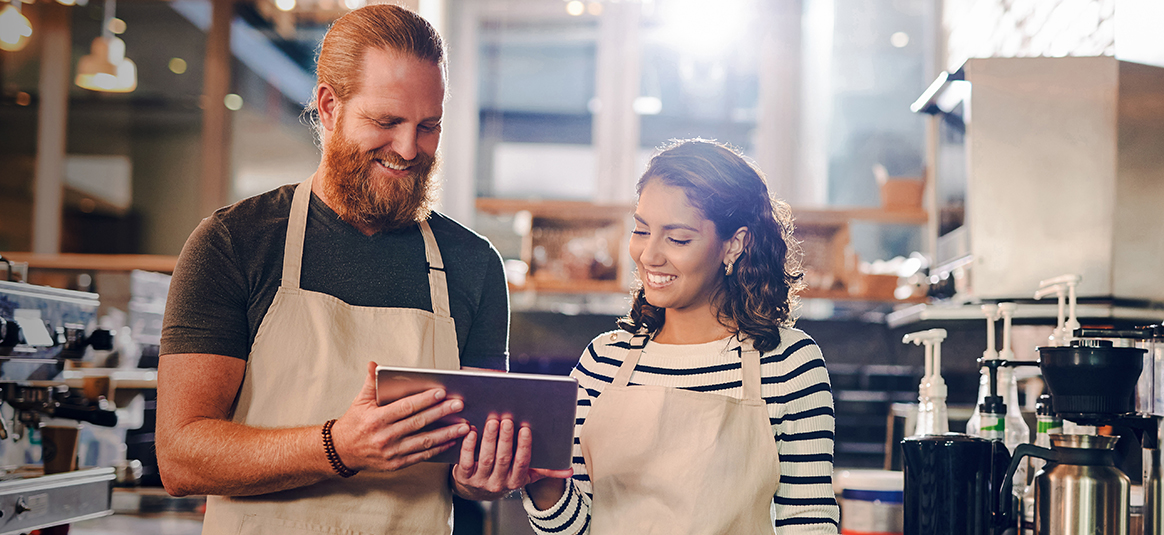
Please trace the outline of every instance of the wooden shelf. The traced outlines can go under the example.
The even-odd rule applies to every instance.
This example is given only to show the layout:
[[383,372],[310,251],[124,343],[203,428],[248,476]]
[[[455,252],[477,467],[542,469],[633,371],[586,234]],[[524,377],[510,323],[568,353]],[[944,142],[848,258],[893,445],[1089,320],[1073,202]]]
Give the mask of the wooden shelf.
[[[898,300],[887,294],[884,288],[865,291],[858,274],[846,266],[845,248],[849,240],[848,226],[851,221],[864,221],[887,224],[924,225],[928,219],[927,213],[921,208],[889,209],[878,207],[817,208],[793,207],[798,239],[803,240],[809,262],[824,274],[832,274],[830,280],[836,279],[835,290],[808,289],[800,294],[802,298],[895,303],[913,303],[924,302],[924,297]],[[633,205],[603,205],[580,201],[539,200],[480,198],[475,201],[478,211],[493,214],[511,214],[527,211],[546,228],[554,228],[559,225],[584,227],[595,221],[626,221],[633,212]],[[578,280],[537,280],[533,277],[523,286],[510,286],[511,292],[534,291],[553,293],[626,293],[624,285],[616,281]],[[529,243],[525,243],[522,259],[530,264]],[[850,293],[846,288],[856,288],[857,293]]]
[[890,210],[872,207],[826,208],[793,207],[792,211],[795,223],[816,224],[837,224],[852,221],[864,221],[876,223],[913,225],[924,225],[928,220],[928,213],[922,209]]
[[539,292],[580,294],[589,293],[613,293],[626,294],[629,290],[622,288],[618,281],[612,280],[584,280],[569,281],[543,280],[538,281],[530,280],[524,286],[509,285],[510,292],[535,291]]
[[1,252],[1,256],[14,262],[28,263],[30,269],[51,269],[97,271],[124,271],[139,270],[172,273],[176,265],[177,256],[127,254],[121,255],[81,254],[70,253],[50,254],[20,252]]
[[608,219],[625,217],[629,218],[635,208],[631,205],[605,205],[582,201],[536,200],[492,198],[477,198],[476,207],[479,211],[492,214],[511,214],[523,211],[528,211],[535,217],[571,219]]
[[803,291],[798,294],[801,299],[825,299],[841,301],[874,301],[890,303],[922,303],[926,302],[926,296],[921,296],[913,297],[902,300],[894,298],[886,298],[882,296],[873,296],[856,294],[852,294],[844,290],[820,290],[811,288]]

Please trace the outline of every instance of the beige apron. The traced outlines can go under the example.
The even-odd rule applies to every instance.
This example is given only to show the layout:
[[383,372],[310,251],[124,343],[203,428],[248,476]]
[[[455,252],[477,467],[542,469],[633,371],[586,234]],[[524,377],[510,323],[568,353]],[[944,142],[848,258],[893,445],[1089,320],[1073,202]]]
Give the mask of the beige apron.
[[738,535],[775,533],[770,513],[780,475],[778,453],[764,400],[760,394],[760,354],[746,342],[742,354],[743,399],[660,386],[627,386],[647,339],[639,335],[611,384],[605,388],[588,415],[580,434],[581,447],[593,486],[591,533],[598,535],[623,534],[727,534]]
[[[456,332],[449,308],[448,291],[440,253],[428,222],[420,222],[429,267],[432,313],[417,309],[352,306],[332,296],[300,289],[301,260],[311,189],[311,178],[296,187],[289,219],[281,285],[256,334],[232,421],[258,427],[320,426],[329,419],[341,417],[366,380],[368,360],[387,365],[448,369],[460,368]],[[208,497],[203,534],[293,534],[314,533],[349,534],[449,534],[451,530],[451,496],[448,484],[449,464],[423,463],[393,473],[362,472],[349,479],[333,478],[310,486],[254,497]]]

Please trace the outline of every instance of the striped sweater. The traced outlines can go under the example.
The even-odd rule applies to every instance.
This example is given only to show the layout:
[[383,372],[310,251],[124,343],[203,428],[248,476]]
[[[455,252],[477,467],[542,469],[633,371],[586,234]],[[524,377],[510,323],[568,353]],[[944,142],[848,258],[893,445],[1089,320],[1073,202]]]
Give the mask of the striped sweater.
[[[803,533],[838,533],[839,511],[831,483],[834,435],[834,418],[832,394],[824,361],[817,345],[806,333],[795,329],[781,329],[781,346],[761,356],[761,393],[766,403],[773,435],[778,444],[781,478],[771,509],[774,528],[780,534]],[[589,345],[571,374],[580,383],[574,443],[573,477],[560,501],[546,510],[538,510],[528,496],[522,497],[535,532],[548,535],[571,535],[589,532],[592,489],[578,437],[589,410],[615,375],[629,346],[631,335],[620,330],[598,336]],[[648,343],[629,381],[630,385],[656,385],[743,398],[742,371],[737,347],[739,343],[734,337],[705,344],[687,345]]]

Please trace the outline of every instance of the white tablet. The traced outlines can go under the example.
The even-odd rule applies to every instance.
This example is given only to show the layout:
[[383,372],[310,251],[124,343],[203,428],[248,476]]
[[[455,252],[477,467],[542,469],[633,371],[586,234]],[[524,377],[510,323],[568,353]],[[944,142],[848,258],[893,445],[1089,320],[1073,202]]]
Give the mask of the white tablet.
[[[564,469],[571,467],[578,382],[571,377],[532,374],[457,370],[443,370],[378,366],[377,371],[377,401],[381,405],[434,388],[445,388],[448,398],[460,398],[465,405],[463,410],[430,426],[436,428],[466,421],[482,432],[488,418],[510,417],[516,425],[531,427],[533,442],[531,468]],[[457,463],[460,451],[459,445],[431,458],[431,462]]]

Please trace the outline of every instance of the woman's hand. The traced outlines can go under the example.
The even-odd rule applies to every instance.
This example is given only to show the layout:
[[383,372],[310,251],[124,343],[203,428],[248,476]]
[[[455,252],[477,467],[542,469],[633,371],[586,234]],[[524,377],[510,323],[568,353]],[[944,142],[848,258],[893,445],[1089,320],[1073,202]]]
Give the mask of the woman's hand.
[[[572,476],[573,469],[553,470],[530,468],[532,453],[532,431],[523,425],[517,431],[516,445],[514,441],[514,423],[511,419],[497,420],[492,418],[487,421],[484,431],[474,428],[463,438],[458,465],[453,466],[454,491],[463,498],[481,501],[497,500],[533,482],[549,477],[567,479]],[[478,437],[481,442],[480,458],[475,458]]]

